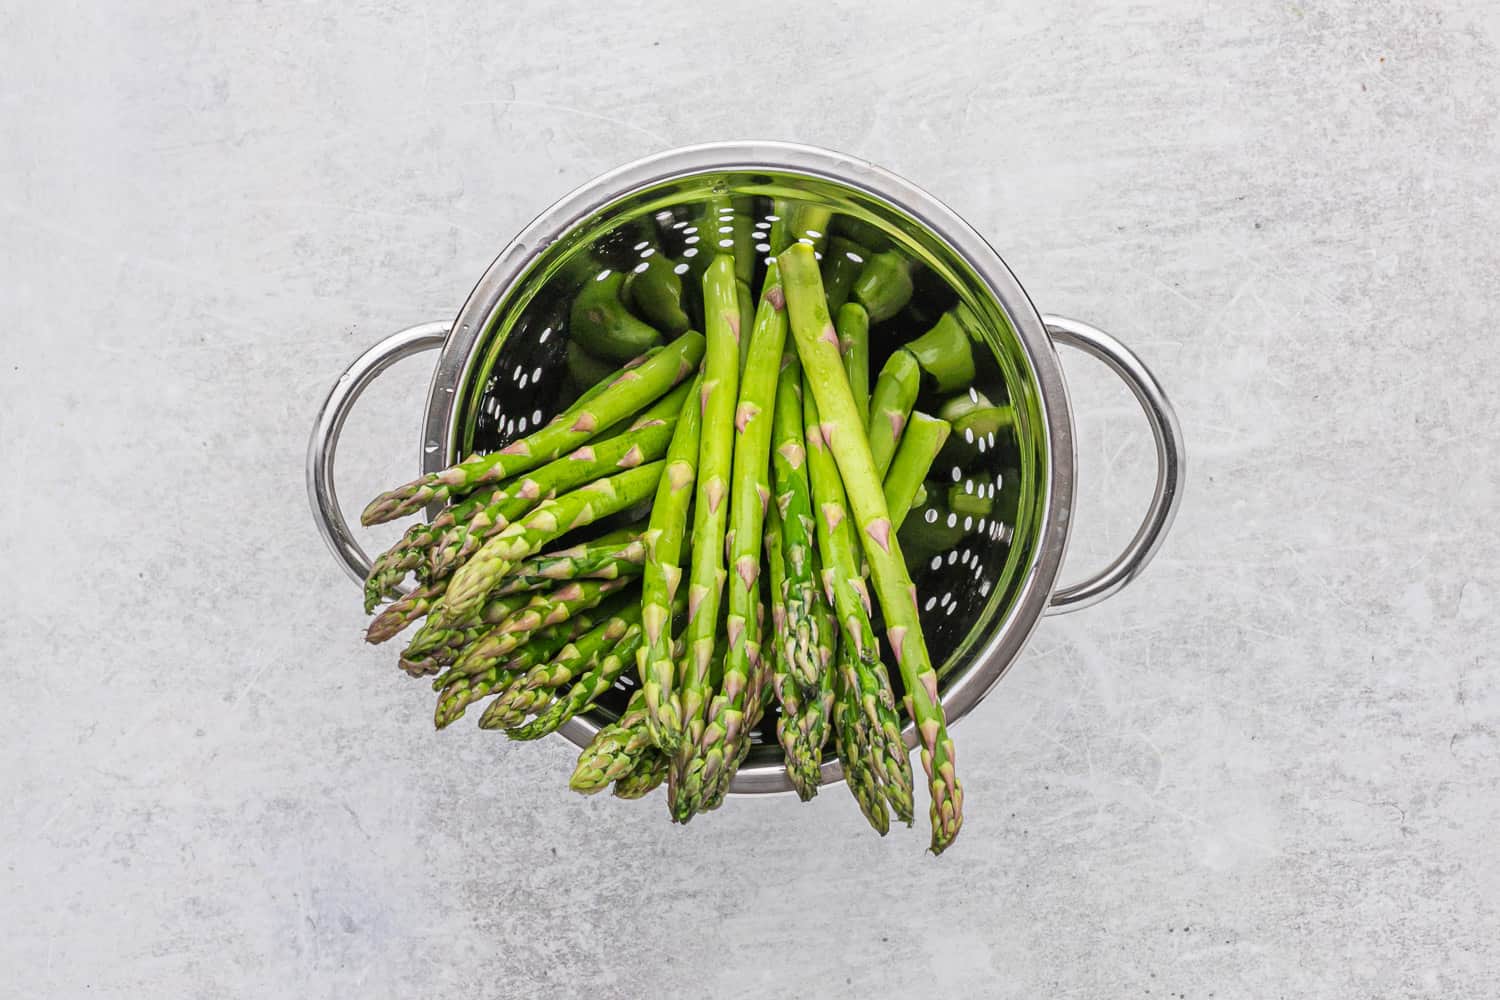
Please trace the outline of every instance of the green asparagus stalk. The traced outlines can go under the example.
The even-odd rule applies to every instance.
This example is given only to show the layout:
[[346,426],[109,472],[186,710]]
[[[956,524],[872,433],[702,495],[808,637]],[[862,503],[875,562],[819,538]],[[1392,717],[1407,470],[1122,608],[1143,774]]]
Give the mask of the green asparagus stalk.
[[729,563],[726,625],[727,647],[720,692],[710,701],[699,751],[704,760],[703,781],[711,785],[720,782],[722,770],[736,766],[730,751],[740,744],[753,672],[758,671],[762,654],[759,626],[759,573],[765,515],[771,492],[767,477],[776,389],[787,329],[784,299],[774,263],[769,267],[753,327],[748,334],[749,347],[734,415],[729,530],[725,538]]
[[[755,311],[755,301],[749,285],[736,281],[736,294],[739,310],[739,327],[741,331],[749,331],[754,323]],[[745,368],[749,345],[749,336],[741,336],[739,342],[740,364],[742,375]]]
[[657,247],[656,252],[635,268],[625,280],[623,292],[632,305],[649,323],[672,337],[689,329],[690,321],[683,304],[683,284],[672,263]]
[[853,658],[843,654],[839,661],[847,667],[839,672],[835,687],[837,698],[834,708],[836,743],[846,782],[862,813],[873,828],[883,837],[889,830],[889,815],[878,779],[868,760],[866,749],[868,741],[864,734],[868,724],[861,712],[857,690],[851,677],[854,668],[846,666]]
[[700,393],[701,425],[698,476],[691,565],[688,593],[688,620],[685,632],[686,650],[680,692],[680,705],[684,728],[694,748],[701,738],[704,724],[703,711],[708,695],[721,595],[725,577],[723,540],[728,517],[729,481],[732,469],[733,421],[738,392],[740,324],[734,279],[734,260],[722,254],[711,263],[703,278],[707,347]]
[[[677,691],[670,609],[680,583],[683,540],[698,464],[702,410],[691,402],[682,412],[667,452],[665,469],[659,482],[648,527],[643,537],[648,556],[642,585],[642,620],[644,639],[637,661],[648,725],[654,744],[669,754],[678,751],[682,736],[682,718]],[[690,392],[697,399],[702,378],[693,381]]]
[[816,686],[821,668],[817,655],[819,647],[818,618],[813,610],[820,604],[814,561],[815,530],[811,492],[806,464],[801,367],[795,350],[789,349],[783,355],[776,393],[771,462],[774,494],[779,517],[787,584],[785,598],[786,628],[777,630],[780,652],[789,670],[806,689]]
[[899,530],[907,515],[928,472],[948,437],[951,427],[946,421],[914,410],[885,478],[883,486],[886,503],[894,527]]
[[605,580],[582,580],[572,581],[554,591],[536,594],[527,604],[495,629],[495,634],[504,635],[512,632],[533,633],[540,629],[566,622],[580,612],[597,606],[611,594],[635,582],[632,577]]
[[892,250],[873,255],[867,261],[854,282],[851,292],[852,298],[866,309],[872,322],[881,322],[895,315],[910,301],[914,290],[911,260],[899,251]]
[[572,621],[540,631],[521,646],[505,661],[477,674],[466,674],[451,670],[444,674],[435,685],[439,693],[434,719],[436,728],[443,729],[462,716],[467,706],[495,693],[502,693],[501,697],[516,688],[529,669],[554,657],[569,642],[593,623],[586,612]]
[[588,709],[593,702],[611,689],[634,657],[636,649],[642,641],[640,625],[636,624],[631,627],[613,648],[603,652],[587,672],[582,675],[570,690],[529,722],[505,729],[507,736],[515,740],[534,740],[554,732],[579,713]]
[[882,369],[871,396],[868,430],[869,447],[877,474],[882,477],[886,474],[921,388],[924,371],[940,391],[952,391],[969,383],[975,372],[970,339],[963,326],[969,321],[967,311],[956,309],[948,312],[926,333],[895,351]]
[[625,800],[633,800],[643,798],[662,784],[667,779],[669,768],[669,758],[659,750],[651,749],[646,751],[636,765],[634,770],[616,781],[613,793],[615,797]]
[[907,708],[917,727],[931,795],[932,850],[937,854],[950,846],[962,824],[962,788],[956,775],[953,747],[938,694],[937,679],[923,635],[914,588],[893,529],[868,439],[863,435],[838,350],[837,336],[830,318],[816,262],[810,246],[792,246],[779,258],[792,333],[805,369],[805,377],[821,414],[819,431],[837,463],[857,525],[887,628],[887,637],[904,681]]
[[865,262],[871,255],[869,250],[857,243],[842,236],[832,236],[822,262],[822,274],[831,312],[837,315],[841,307],[847,302],[854,283]]
[[646,713],[643,693],[637,689],[618,720],[602,728],[580,755],[569,783],[573,790],[589,796],[632,774],[654,747],[645,723]]
[[445,509],[431,522],[412,525],[398,542],[374,561],[365,586],[365,611],[371,614],[382,599],[399,597],[399,587],[409,572],[415,571],[423,582],[431,582],[431,577],[424,571],[434,547],[452,526],[467,523],[492,502],[498,490],[497,485],[478,490],[456,505]]
[[[786,772],[800,798],[806,802],[816,794],[821,781],[820,772],[823,740],[827,731],[822,727],[824,707],[819,700],[817,686],[805,687],[791,671],[784,644],[777,641],[762,653],[772,661],[772,688],[783,709],[777,723],[778,741],[783,749]],[[778,636],[785,635],[787,579],[779,515],[773,506],[766,515],[764,542],[767,563],[773,634]]]
[[519,594],[494,596],[487,600],[478,616],[458,627],[440,627],[425,621],[403,652],[402,657],[417,662],[439,650],[453,653],[452,658],[440,661],[441,666],[456,659],[470,645],[483,639],[485,635],[525,604],[530,595]]
[[503,594],[534,591],[551,587],[562,581],[584,579],[612,580],[637,576],[642,572],[646,554],[646,543],[632,530],[626,540],[585,543],[566,549],[533,557],[520,564],[497,592]]
[[565,420],[555,421],[493,454],[477,457],[383,494],[367,507],[361,519],[367,526],[418,511],[428,505],[543,465],[583,443],[656,400],[689,375],[702,357],[705,338],[690,330],[639,366],[624,371],[605,389],[581,406],[575,405]]
[[840,644],[841,669],[849,674],[865,719],[855,740],[897,815],[905,822],[911,821],[912,773],[889,676],[881,659],[871,620],[872,608],[860,558],[859,542],[836,460],[828,447],[818,405],[810,387],[806,387],[804,405],[808,447],[808,466],[814,497],[818,506],[817,533],[826,597],[836,612],[844,641]]
[[836,329],[839,337],[841,354],[855,404],[862,426],[868,426],[870,409],[870,365],[869,316],[863,307],[854,303],[844,305],[837,310]]
[[689,386],[683,385],[672,390],[641,413],[622,434],[580,446],[568,454],[502,485],[492,494],[490,502],[463,523],[451,525],[431,548],[429,580],[448,576],[487,540],[506,529],[517,519],[546,500],[613,473],[661,458],[669,441],[679,415],[689,399]]
[[584,284],[574,299],[569,318],[569,331],[572,338],[594,356],[605,360],[624,361],[661,343],[661,332],[632,315],[620,297],[626,276],[618,272],[609,272]]
[[372,644],[382,643],[394,637],[419,618],[430,613],[433,607],[438,604],[448,588],[447,580],[440,580],[416,588],[405,596],[390,605],[370,622],[366,632],[366,641]]
[[594,664],[600,657],[623,639],[631,629],[640,627],[640,603],[634,600],[622,606],[615,606],[609,614],[600,616],[601,624],[574,633],[568,643],[523,671],[489,707],[479,723],[482,729],[512,728],[521,725],[527,717],[540,711],[553,700],[556,692]]
[[543,503],[529,514],[486,542],[454,575],[443,599],[429,612],[440,625],[461,622],[478,608],[487,593],[503,580],[515,564],[539,551],[549,542],[566,533],[638,504],[653,493],[665,463],[656,461],[595,482]]

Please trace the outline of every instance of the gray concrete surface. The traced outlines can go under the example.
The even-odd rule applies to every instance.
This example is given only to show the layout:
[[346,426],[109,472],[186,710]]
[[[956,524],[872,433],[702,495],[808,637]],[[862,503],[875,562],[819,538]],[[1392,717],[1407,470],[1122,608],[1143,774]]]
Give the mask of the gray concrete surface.
[[[0,486],[9,611],[0,641],[0,995],[19,997],[699,997],[1400,998],[1500,996],[1500,862],[1497,474],[1500,10],[1493,3],[1279,2],[836,4],[737,13],[707,5],[161,3],[8,5],[0,15],[0,317]],[[844,794],[738,802],[685,830],[669,827],[657,805],[581,799],[566,791],[567,745],[510,746],[468,726],[434,736],[428,696],[360,642],[357,597],[314,533],[301,482],[304,439],[321,396],[351,356],[393,327],[449,316],[506,238],[555,196],[622,160],[675,144],[748,135],[803,140],[863,154],[934,190],[991,237],[1042,308],[1094,320],[1140,349],[1173,393],[1192,444],[1189,494],[1174,535],[1149,575],[1107,606],[1046,623],[1002,687],[957,730],[970,814],[960,845],[934,861],[919,830],[874,838]],[[1126,394],[1089,361],[1067,358],[1081,424],[1082,499],[1071,573],[1103,560],[1128,534],[1147,493],[1150,444]],[[354,498],[413,469],[424,364],[396,369],[351,422],[341,476]]]

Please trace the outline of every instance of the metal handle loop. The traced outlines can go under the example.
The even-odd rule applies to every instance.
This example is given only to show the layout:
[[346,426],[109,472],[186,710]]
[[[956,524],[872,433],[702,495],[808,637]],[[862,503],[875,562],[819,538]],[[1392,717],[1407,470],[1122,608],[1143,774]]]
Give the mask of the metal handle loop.
[[1042,318],[1053,341],[1084,351],[1102,362],[1124,381],[1137,400],[1150,425],[1155,441],[1157,456],[1157,478],[1152,501],[1145,518],[1124,551],[1101,572],[1077,584],[1058,588],[1052,595],[1046,614],[1066,613],[1092,606],[1120,591],[1146,568],[1160,547],[1180,505],[1184,470],[1184,444],[1179,421],[1159,382],[1138,356],[1109,334],[1085,322],[1049,315]]
[[345,421],[354,404],[376,377],[402,359],[443,345],[451,328],[448,322],[434,322],[411,327],[386,337],[357,358],[336,382],[319,411],[309,443],[306,464],[307,483],[311,505],[320,530],[331,551],[354,580],[362,586],[373,562],[356,540],[340,509],[334,483],[333,470],[338,442]]

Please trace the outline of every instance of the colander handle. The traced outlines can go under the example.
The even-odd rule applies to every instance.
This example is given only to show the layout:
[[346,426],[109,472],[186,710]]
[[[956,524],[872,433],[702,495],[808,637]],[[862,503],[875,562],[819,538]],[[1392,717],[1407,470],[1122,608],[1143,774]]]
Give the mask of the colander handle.
[[434,322],[408,328],[388,336],[359,356],[336,382],[319,411],[309,443],[306,464],[307,485],[313,513],[326,543],[349,575],[362,586],[373,562],[355,538],[341,511],[334,484],[333,469],[339,437],[348,414],[365,389],[385,370],[406,357],[443,346],[450,329],[450,323]]
[[1144,412],[1154,436],[1157,455],[1157,477],[1152,501],[1145,518],[1128,545],[1104,570],[1079,583],[1058,588],[1053,594],[1046,614],[1066,613],[1092,606],[1120,591],[1146,568],[1158,550],[1180,506],[1184,461],[1184,443],[1178,419],[1159,382],[1138,356],[1106,332],[1080,321],[1049,315],[1042,318],[1053,341],[1084,351],[1101,361],[1126,383]]

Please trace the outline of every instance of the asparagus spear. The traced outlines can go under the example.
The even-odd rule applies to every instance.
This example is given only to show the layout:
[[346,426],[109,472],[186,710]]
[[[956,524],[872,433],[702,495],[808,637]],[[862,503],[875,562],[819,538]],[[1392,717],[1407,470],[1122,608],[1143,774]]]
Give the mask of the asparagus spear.
[[867,821],[882,837],[889,831],[889,816],[886,803],[882,796],[879,781],[869,762],[866,751],[868,739],[863,735],[868,725],[860,709],[857,689],[852,679],[852,657],[840,655],[840,663],[844,666],[836,680],[836,700],[834,709],[836,744],[847,784]]
[[[819,786],[823,739],[827,735],[820,724],[824,711],[816,686],[806,686],[791,672],[783,643],[775,642],[762,654],[772,661],[772,687],[783,710],[777,723],[778,741],[783,749],[786,772],[800,798],[806,802],[815,795]],[[779,516],[774,506],[766,515],[764,542],[767,562],[773,633],[778,636],[785,635],[787,579]]]
[[883,477],[887,471],[920,390],[924,371],[933,379],[940,391],[951,391],[972,381],[975,372],[970,339],[964,328],[968,314],[960,308],[948,312],[926,333],[895,351],[882,369],[872,393],[868,423],[869,447],[877,474]]
[[[835,232],[874,253],[888,249],[892,243],[888,234],[876,224],[848,214],[835,215],[832,225]],[[865,253],[867,260],[870,255]]]
[[448,588],[448,581],[440,580],[418,587],[389,606],[371,621],[366,632],[366,641],[372,644],[378,644],[386,641],[398,634],[417,619],[430,613],[433,607],[437,605]]
[[876,254],[869,258],[854,282],[851,292],[852,298],[867,310],[871,321],[881,322],[895,315],[910,301],[914,288],[912,277],[913,262],[899,251],[892,250]]
[[[667,452],[665,469],[659,482],[648,528],[642,538],[648,553],[642,588],[642,620],[644,640],[636,662],[647,713],[647,725],[654,743],[664,751],[675,754],[681,743],[682,719],[677,695],[670,608],[680,582],[683,538],[698,463],[702,409],[690,403],[682,412]],[[697,398],[702,378],[694,380],[689,392]]]
[[555,591],[536,594],[528,603],[495,629],[495,634],[502,635],[514,632],[530,633],[570,620],[579,612],[599,605],[607,596],[634,582],[632,577],[607,580],[584,580],[572,581]]
[[842,236],[832,236],[822,262],[822,275],[829,304],[830,311],[836,314],[847,301],[854,282],[870,254],[869,250],[857,243]]
[[784,298],[774,262],[768,269],[753,327],[748,334],[749,345],[734,416],[734,435],[728,533],[725,537],[729,563],[726,629],[727,647],[720,690],[710,703],[698,751],[704,758],[703,780],[710,785],[720,781],[720,770],[737,766],[729,752],[740,744],[753,672],[758,671],[762,654],[759,626],[759,570],[765,512],[771,496],[767,476],[776,388],[787,332]]
[[567,644],[553,651],[549,657],[528,666],[489,707],[480,722],[481,729],[510,728],[522,724],[528,715],[541,711],[555,696],[555,692],[591,666],[601,655],[623,639],[631,629],[640,626],[640,603],[634,600],[614,608],[598,626],[574,631]]
[[911,822],[912,778],[909,757],[888,674],[882,661],[870,618],[872,610],[860,558],[859,544],[836,460],[828,448],[818,405],[810,387],[805,390],[804,411],[807,428],[809,474],[818,511],[817,535],[827,601],[836,611],[843,638],[839,651],[842,672],[848,673],[865,720],[855,737],[858,748],[899,818]]
[[488,540],[453,576],[443,600],[429,612],[440,625],[460,622],[477,609],[486,594],[506,576],[516,563],[537,552],[550,541],[568,532],[638,504],[654,491],[665,463],[656,461],[592,483],[542,504],[523,518]]
[[608,360],[623,361],[661,343],[661,334],[656,328],[638,319],[629,312],[621,298],[625,276],[618,272],[608,272],[584,284],[575,297],[570,312],[568,329],[573,339],[596,357]]
[[854,303],[848,303],[837,309],[836,329],[839,337],[841,355],[862,427],[868,425],[870,409],[870,373],[869,316],[863,307]]
[[557,699],[542,713],[523,725],[506,728],[507,737],[517,740],[534,740],[554,732],[580,712],[585,711],[598,698],[610,690],[633,658],[642,638],[639,623],[631,626],[617,644],[602,654],[565,695]]
[[528,595],[506,595],[491,598],[474,621],[457,628],[443,628],[424,623],[401,654],[401,666],[409,673],[418,676],[430,674],[437,668],[455,662],[468,647],[481,641],[499,624],[525,604]]
[[567,419],[554,422],[492,454],[474,458],[381,495],[366,508],[361,521],[368,526],[421,510],[424,506],[533,469],[578,446],[657,399],[692,372],[703,354],[704,337],[690,330],[639,366],[626,370],[596,396],[569,411]]
[[464,674],[452,669],[440,677],[435,685],[439,693],[434,719],[436,729],[444,728],[462,716],[467,706],[493,693],[512,691],[529,669],[552,658],[569,642],[579,634],[588,630],[592,623],[587,612],[572,621],[540,631],[520,647],[502,664],[497,664],[484,671],[474,674]]
[[833,455],[844,482],[885,619],[887,636],[904,681],[907,708],[917,727],[931,795],[932,851],[940,854],[956,837],[962,824],[962,790],[955,771],[954,752],[938,694],[937,681],[922,632],[915,593],[889,515],[868,440],[862,432],[838,351],[837,336],[830,318],[812,248],[800,245],[791,247],[779,258],[792,333],[806,371],[805,376],[821,414],[819,432]]
[[538,590],[553,586],[561,581],[580,579],[594,579],[609,580],[636,576],[642,572],[646,554],[646,543],[630,531],[628,540],[586,543],[553,553],[545,553],[522,562],[499,589],[500,595]]
[[632,771],[616,781],[613,793],[615,797],[626,800],[633,800],[642,798],[661,785],[667,779],[669,767],[669,758],[659,750],[651,749],[645,752]]
[[570,788],[583,794],[593,794],[633,773],[654,746],[646,727],[646,712],[643,693],[637,688],[618,720],[602,728],[580,755],[569,782]]
[[886,476],[883,486],[886,503],[894,527],[899,531],[927,474],[949,434],[951,428],[947,421],[919,412],[913,412]]
[[[739,329],[746,332],[751,329],[754,322],[756,305],[753,295],[748,285],[738,281],[736,281],[736,295],[739,311]],[[739,342],[740,364],[742,374],[745,367],[749,346],[749,336],[741,336]]]
[[680,698],[683,726],[694,748],[702,736],[720,602],[725,577],[723,540],[728,514],[728,482],[732,467],[733,423],[738,390],[740,325],[734,279],[734,260],[722,254],[711,263],[703,278],[707,347],[700,393],[701,422],[699,465],[688,598],[688,620],[685,633],[686,648]]
[[431,581],[424,569],[430,558],[430,553],[451,526],[465,524],[492,502],[498,490],[497,485],[478,490],[456,505],[444,509],[432,522],[412,525],[398,542],[374,561],[365,585],[365,612],[371,614],[382,598],[399,596],[399,586],[409,572],[415,571],[423,582]]
[[502,485],[490,495],[492,499],[463,523],[451,525],[431,548],[429,580],[449,575],[489,538],[508,528],[511,523],[547,499],[623,469],[628,469],[662,457],[681,411],[689,398],[689,386],[683,385],[672,390],[641,413],[622,434],[580,446],[568,454]]
[[819,647],[818,619],[813,610],[819,605],[818,583],[813,564],[814,524],[811,493],[807,469],[804,431],[801,367],[794,349],[784,352],[776,393],[771,461],[774,493],[781,527],[782,549],[786,566],[787,590],[785,596],[786,628],[777,630],[782,654],[789,669],[804,687],[816,686],[821,667],[816,654]]

